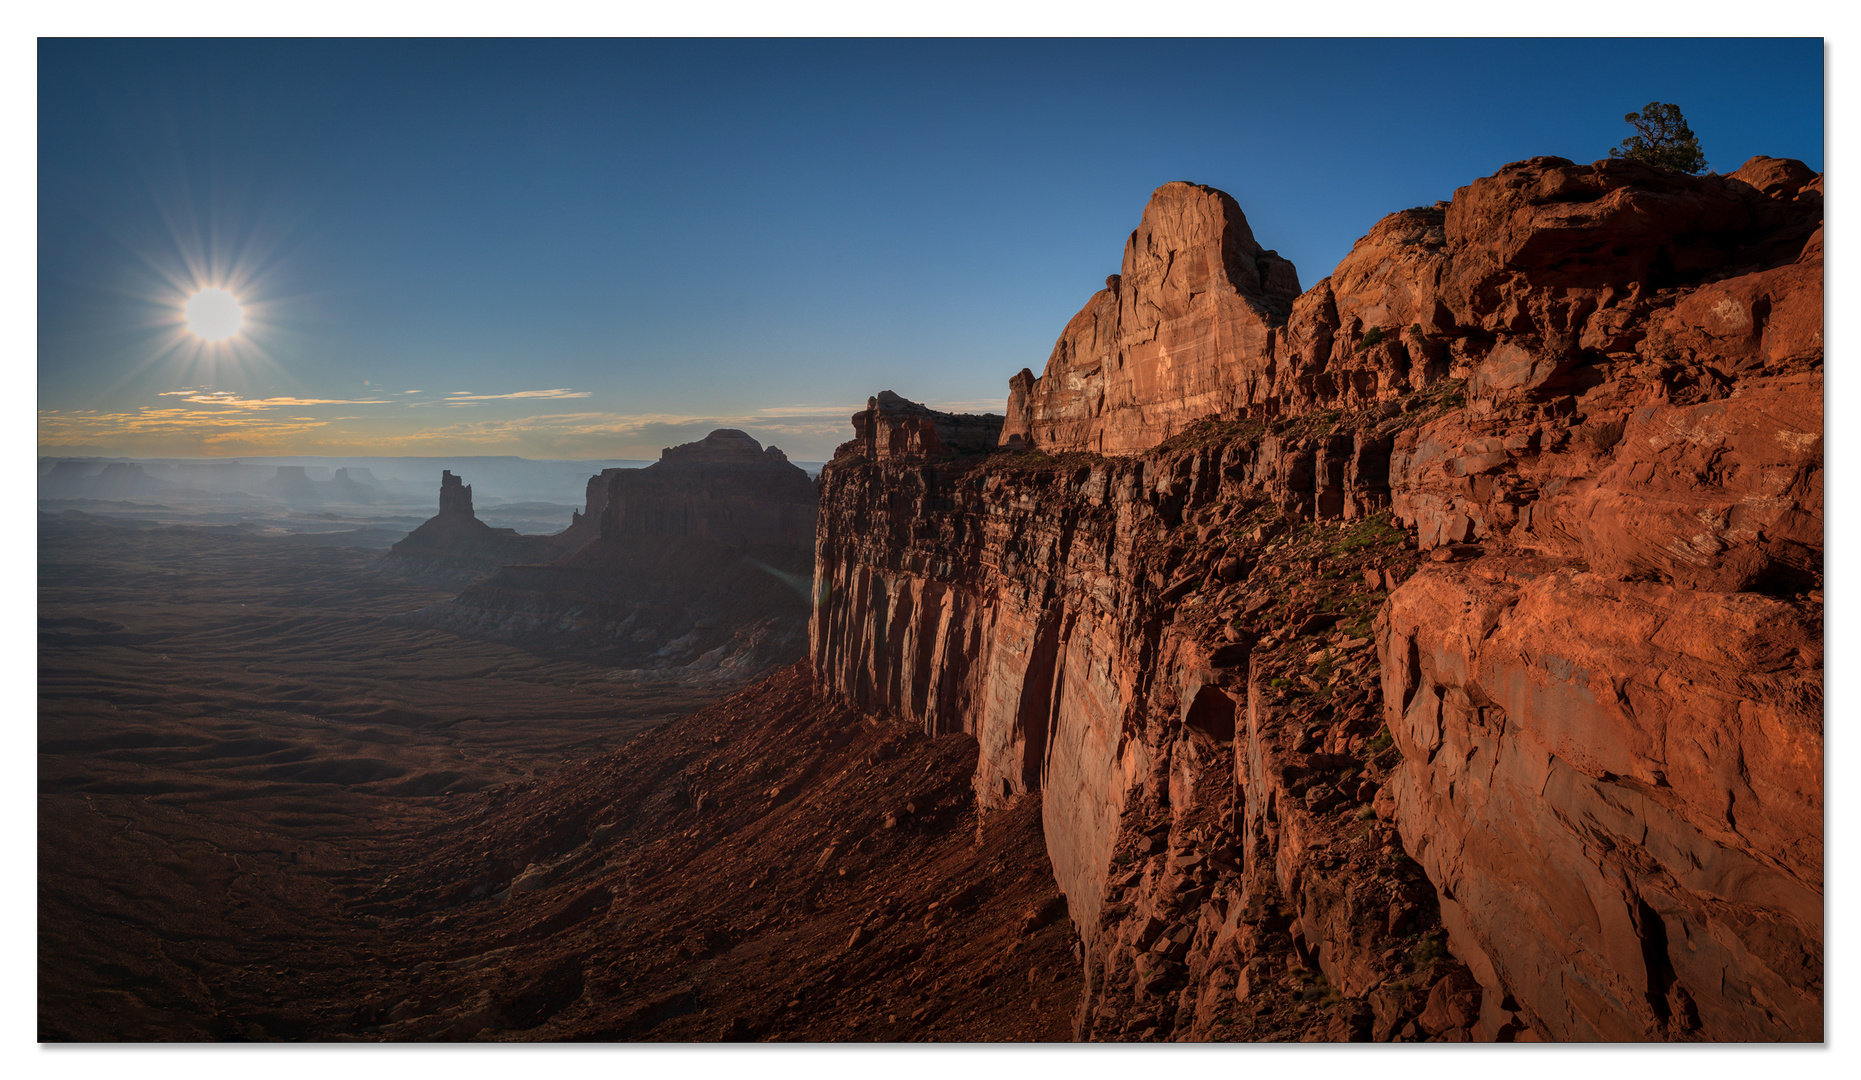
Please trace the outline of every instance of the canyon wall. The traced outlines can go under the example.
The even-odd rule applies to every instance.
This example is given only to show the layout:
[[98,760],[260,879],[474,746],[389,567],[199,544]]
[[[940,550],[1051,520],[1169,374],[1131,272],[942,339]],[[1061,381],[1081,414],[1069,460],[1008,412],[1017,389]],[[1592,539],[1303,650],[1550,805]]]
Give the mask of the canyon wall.
[[634,678],[725,680],[745,677],[802,656],[811,591],[808,576],[817,501],[814,483],[775,447],[764,448],[744,432],[721,428],[698,442],[665,449],[660,461],[642,469],[607,469],[589,481],[587,507],[562,534],[525,539],[553,545],[543,559],[513,559],[451,599],[409,615],[413,621],[463,635],[512,643],[551,655],[570,655],[618,666]]
[[1160,187],[1126,248],[1122,270],[1066,327],[1042,376],[1016,375],[997,455],[963,454],[924,434],[963,425],[872,403],[822,478],[810,651],[818,680],[856,704],[978,738],[977,795],[986,808],[1040,788],[1049,855],[1082,937],[1088,980],[1077,1032],[1092,1038],[1273,1037],[1411,1039],[1821,1039],[1822,804],[1821,179],[1799,163],[1758,157],[1730,176],[1693,178],[1630,163],[1534,158],[1377,224],[1329,277],[1298,297],[1292,268],[1259,247],[1231,198],[1192,184]]

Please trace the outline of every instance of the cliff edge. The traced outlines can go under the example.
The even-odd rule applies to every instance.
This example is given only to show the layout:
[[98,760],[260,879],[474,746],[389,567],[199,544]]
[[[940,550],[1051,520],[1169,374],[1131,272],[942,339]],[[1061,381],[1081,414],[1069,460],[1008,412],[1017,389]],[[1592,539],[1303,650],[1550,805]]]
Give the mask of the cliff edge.
[[1115,276],[1064,329],[1042,376],[1016,375],[997,456],[875,455],[866,429],[824,470],[810,650],[817,680],[847,701],[979,742],[974,788],[985,811],[1039,791],[1048,854],[1084,945],[1086,987],[1075,1030],[1086,1038],[1607,1039],[1812,1040],[1822,1036],[1822,179],[1798,162],[1757,157],[1729,176],[1691,177],[1613,159],[1586,166],[1547,156],[1509,165],[1436,204],[1383,218],[1329,277],[1299,295],[1291,266],[1259,247],[1233,199],[1197,184],[1158,188]]

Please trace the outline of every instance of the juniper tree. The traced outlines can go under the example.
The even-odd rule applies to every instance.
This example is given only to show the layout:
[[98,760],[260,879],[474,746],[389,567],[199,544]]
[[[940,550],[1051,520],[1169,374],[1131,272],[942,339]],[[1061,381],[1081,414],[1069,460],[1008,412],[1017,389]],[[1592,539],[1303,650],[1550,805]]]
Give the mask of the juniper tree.
[[1609,157],[1639,162],[1689,174],[1697,174],[1705,170],[1707,163],[1697,138],[1686,122],[1678,106],[1670,103],[1651,102],[1640,112],[1629,112],[1624,118],[1638,133],[1609,151]]

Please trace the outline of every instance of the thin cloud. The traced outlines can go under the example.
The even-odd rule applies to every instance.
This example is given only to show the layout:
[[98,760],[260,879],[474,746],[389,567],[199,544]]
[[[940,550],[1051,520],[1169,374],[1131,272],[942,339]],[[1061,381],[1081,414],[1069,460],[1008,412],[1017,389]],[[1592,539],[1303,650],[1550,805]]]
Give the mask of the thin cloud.
[[282,408],[299,408],[316,405],[334,405],[391,404],[393,399],[305,399],[294,397],[278,397],[248,400],[228,391],[183,389],[158,393],[162,397],[178,397],[188,403],[217,406],[240,410],[265,411]]
[[587,398],[593,396],[591,391],[578,391],[568,388],[557,388],[544,390],[530,390],[499,394],[475,394],[468,391],[457,391],[449,393],[446,404],[455,404],[501,400],[542,399],[546,400]]
[[200,449],[255,451],[263,449],[288,449],[327,428],[332,421],[306,417],[278,418],[247,410],[207,410],[147,407],[134,413],[63,413],[49,409],[38,413],[39,442],[42,447],[77,446],[120,446],[131,450],[156,451],[162,447],[195,447]]

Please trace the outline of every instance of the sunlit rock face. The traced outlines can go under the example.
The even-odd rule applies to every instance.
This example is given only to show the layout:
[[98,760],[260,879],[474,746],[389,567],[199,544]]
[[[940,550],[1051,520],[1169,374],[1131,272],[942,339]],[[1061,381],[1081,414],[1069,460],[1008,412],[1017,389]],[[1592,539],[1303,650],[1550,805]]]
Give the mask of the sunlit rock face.
[[1540,560],[1489,556],[1466,567],[1424,570],[1394,594],[1380,633],[1388,726],[1405,760],[1391,784],[1405,844],[1437,885],[1455,949],[1489,986],[1525,1002],[1555,1038],[1589,1040],[1695,1035],[1734,1040],[1788,1040],[1820,1033],[1822,919],[1822,647],[1818,612],[1809,604],[1751,593],[1714,593],[1618,579]]
[[1066,325],[1040,379],[1025,373],[1012,382],[1003,443],[1048,449],[1124,453],[1143,451],[1201,416],[1229,412],[1239,403],[1254,400],[1273,373],[1275,329],[1283,325],[1300,290],[1293,264],[1260,247],[1238,205],[1225,192],[1179,181],[1157,189],[1125,247],[1121,271]]
[[[1114,277],[1065,328],[1042,376],[1016,375],[997,456],[949,454],[938,426],[875,399],[822,477],[810,651],[817,678],[852,702],[978,738],[977,796],[986,808],[1041,788],[1049,854],[1084,943],[1088,984],[1077,1031],[1091,1038],[1214,1037],[1287,1015],[1316,1039],[1822,1039],[1822,180],[1799,163],[1759,157],[1731,176],[1687,177],[1631,164],[1538,158],[1508,166],[1436,204],[1383,218],[1329,277],[1297,297],[1290,267],[1258,247],[1232,199],[1193,184],[1158,189]],[[1321,976],[1337,997],[1286,997],[1289,970]]]

